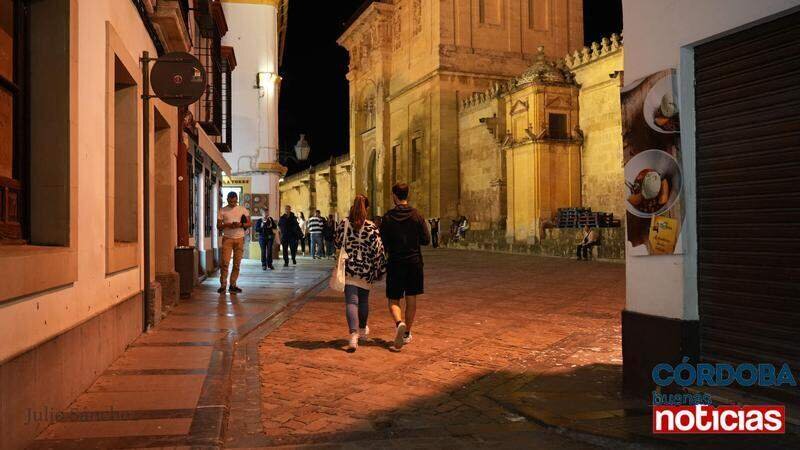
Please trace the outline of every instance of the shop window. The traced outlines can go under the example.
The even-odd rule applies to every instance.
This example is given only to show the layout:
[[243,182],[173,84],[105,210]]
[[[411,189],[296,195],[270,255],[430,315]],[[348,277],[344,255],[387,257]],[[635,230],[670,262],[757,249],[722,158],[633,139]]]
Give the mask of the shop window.
[[21,24],[22,6],[13,0],[0,0],[0,241],[21,241],[26,237],[23,228],[25,204],[25,134],[21,131],[25,128],[21,123],[22,110],[24,103],[22,81],[20,75],[23,59],[20,51],[23,47],[23,36]]
[[114,241],[128,243],[137,241],[138,227],[138,135],[140,131],[138,124],[138,89],[135,81],[119,58],[115,56],[114,93],[114,140],[113,161],[114,186],[113,193],[114,215]]
[[567,125],[567,115],[559,113],[548,113],[548,136],[552,139],[568,139],[569,137]]
[[412,139],[412,144],[411,148],[412,152],[412,171],[412,181],[416,181],[421,179],[422,169],[422,137],[420,136]]

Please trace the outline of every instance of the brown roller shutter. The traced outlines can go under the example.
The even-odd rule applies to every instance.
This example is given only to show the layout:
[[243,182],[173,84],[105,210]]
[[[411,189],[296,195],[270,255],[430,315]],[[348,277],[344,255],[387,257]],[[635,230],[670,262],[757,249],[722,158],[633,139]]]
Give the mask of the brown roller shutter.
[[[795,375],[800,368],[800,49],[800,13],[795,13],[713,41],[695,48],[696,93],[698,271],[701,353],[704,360],[713,362],[790,364]],[[785,399],[787,392],[772,391],[771,395]],[[797,388],[788,395],[797,395]]]

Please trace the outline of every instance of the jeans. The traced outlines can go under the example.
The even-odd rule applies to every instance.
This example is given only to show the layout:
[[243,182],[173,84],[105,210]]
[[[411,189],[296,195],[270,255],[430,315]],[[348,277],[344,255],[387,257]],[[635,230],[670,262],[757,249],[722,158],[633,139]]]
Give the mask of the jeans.
[[439,244],[438,245],[439,240],[439,236],[438,231],[434,231],[431,233],[431,237],[432,243],[433,248],[438,248]]
[[259,236],[259,243],[261,250],[261,259],[263,267],[272,267],[273,263],[273,259],[272,252],[274,240],[274,236]]
[[369,311],[369,290],[352,285],[345,285],[344,291],[346,306],[346,317],[350,333],[355,333],[360,328],[366,328]]
[[230,285],[236,286],[240,270],[240,264],[244,250],[244,238],[235,239],[223,237],[220,258],[220,284],[222,288],[227,287],[228,279],[228,269],[232,256],[233,260],[233,265],[230,276]]
[[311,233],[310,236],[311,245],[310,246],[310,252],[312,257],[318,257],[322,258],[324,255],[323,238],[321,233]]
[[289,250],[291,253],[292,261],[296,261],[296,255],[297,251],[298,243],[296,239],[282,239],[281,244],[283,248],[283,257],[284,261],[288,266],[289,260]]
[[578,260],[579,258],[580,260],[582,255],[584,259],[589,259],[588,255],[591,250],[596,244],[595,242],[590,242],[592,243],[584,244],[578,244],[576,252]]
[[300,237],[300,245],[302,253],[305,254],[306,250],[306,243],[307,235],[304,235]]
[[334,240],[332,239],[326,239],[325,242],[325,250],[327,251],[327,255],[328,257],[332,257],[334,255],[335,251],[335,247]]

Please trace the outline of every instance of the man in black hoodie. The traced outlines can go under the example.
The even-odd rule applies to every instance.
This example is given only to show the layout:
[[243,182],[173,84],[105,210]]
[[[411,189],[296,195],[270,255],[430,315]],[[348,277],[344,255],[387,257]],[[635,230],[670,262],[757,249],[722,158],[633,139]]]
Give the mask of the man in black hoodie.
[[[412,339],[411,330],[416,310],[416,297],[424,292],[423,262],[420,246],[430,244],[430,235],[426,221],[418,211],[408,205],[409,186],[403,182],[393,185],[392,191],[395,208],[387,212],[382,219],[380,230],[384,246],[388,253],[386,288],[386,294],[389,301],[389,308],[396,324],[395,348],[399,349]],[[405,319],[399,303],[404,296],[406,300]]]

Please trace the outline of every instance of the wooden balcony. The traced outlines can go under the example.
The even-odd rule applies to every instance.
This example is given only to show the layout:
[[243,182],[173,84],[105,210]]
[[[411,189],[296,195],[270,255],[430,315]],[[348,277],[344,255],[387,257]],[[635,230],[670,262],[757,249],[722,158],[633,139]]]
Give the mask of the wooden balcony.
[[155,29],[167,52],[171,52],[180,51],[187,52],[191,51],[192,45],[191,39],[186,20],[186,16],[182,10],[180,1],[174,0],[159,0],[151,17]]

